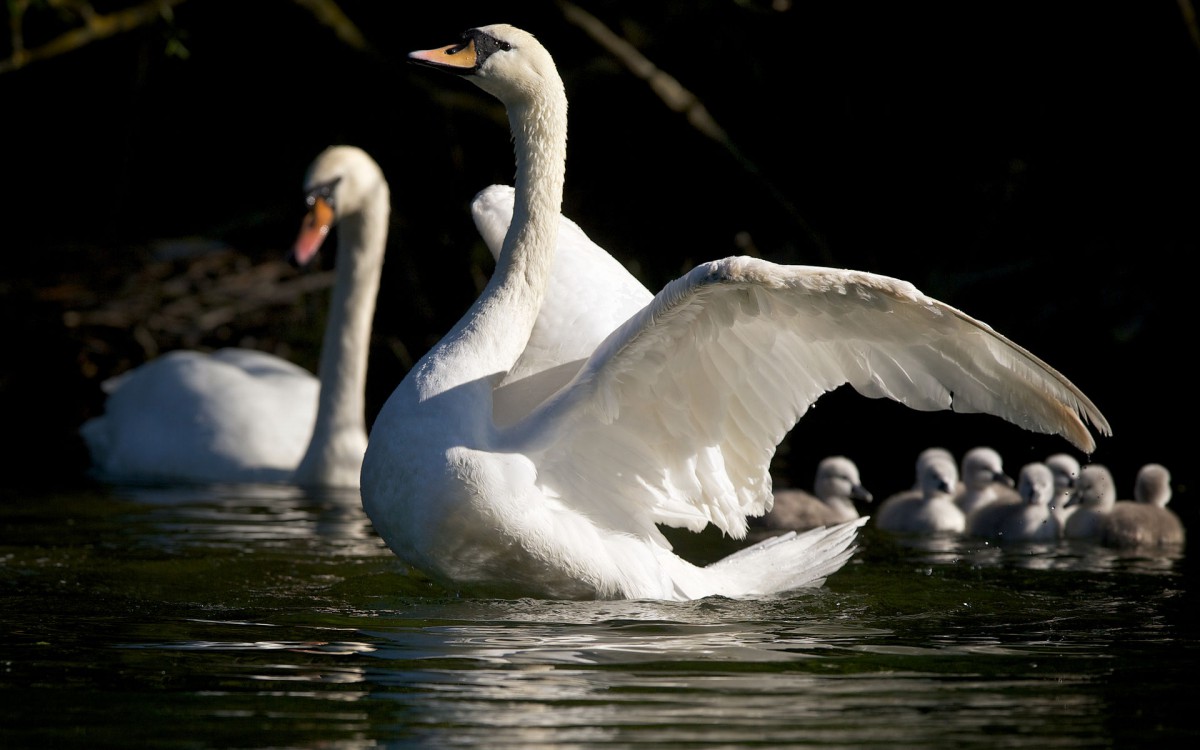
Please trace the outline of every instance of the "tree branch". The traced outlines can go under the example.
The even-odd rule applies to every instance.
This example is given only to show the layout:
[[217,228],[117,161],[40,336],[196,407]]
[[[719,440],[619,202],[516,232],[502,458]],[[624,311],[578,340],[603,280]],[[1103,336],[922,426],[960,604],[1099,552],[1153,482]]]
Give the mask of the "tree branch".
[[[171,9],[181,4],[186,0],[149,0],[141,4],[107,14],[98,14],[88,3],[63,0],[50,0],[51,7],[69,6],[77,16],[81,25],[62,34],[43,45],[26,50],[23,33],[25,16],[30,0],[10,0],[9,28],[12,53],[10,57],[0,61],[0,74],[15,71],[35,62],[75,51],[89,44],[150,24],[160,18],[170,17]],[[369,46],[363,34],[341,9],[335,0],[291,0],[311,13],[320,24],[330,27],[339,39],[355,49],[367,51]]]
[[684,115],[688,123],[702,134],[721,145],[749,175],[764,186],[776,203],[809,238],[820,251],[826,264],[832,264],[832,254],[825,240],[807,221],[789,199],[766,178],[755,162],[743,153],[714,118],[697,96],[669,74],[659,68],[632,45],[613,32],[600,20],[583,9],[565,0],[560,0],[559,5],[567,21],[580,28],[599,45],[615,57],[633,74],[647,83],[669,109]]
[[17,70],[31,63],[74,51],[90,43],[108,38],[148,24],[169,14],[171,9],[185,0],[150,0],[144,4],[107,14],[96,14],[89,6],[81,8],[80,16],[84,25],[66,32],[41,46],[30,50],[25,49],[20,24],[26,8],[24,3],[20,3],[20,13],[14,12],[10,27],[13,44],[12,56],[0,62],[0,74]]

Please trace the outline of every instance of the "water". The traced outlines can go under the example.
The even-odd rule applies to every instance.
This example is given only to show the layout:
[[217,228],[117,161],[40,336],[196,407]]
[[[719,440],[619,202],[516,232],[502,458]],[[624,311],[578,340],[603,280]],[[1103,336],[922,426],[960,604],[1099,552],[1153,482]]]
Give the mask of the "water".
[[[557,747],[1039,747],[1138,747],[1192,744],[1200,734],[1200,723],[1191,713],[1198,649],[1194,566],[1185,555],[1122,555],[1086,545],[1000,547],[956,540],[905,543],[867,530],[859,554],[821,589],[757,601],[708,600],[686,603],[458,599],[403,567],[375,536],[354,494],[308,493],[288,487],[128,488],[38,493],[0,491],[0,747]],[[720,540],[700,537],[687,550],[699,559],[720,554]]]

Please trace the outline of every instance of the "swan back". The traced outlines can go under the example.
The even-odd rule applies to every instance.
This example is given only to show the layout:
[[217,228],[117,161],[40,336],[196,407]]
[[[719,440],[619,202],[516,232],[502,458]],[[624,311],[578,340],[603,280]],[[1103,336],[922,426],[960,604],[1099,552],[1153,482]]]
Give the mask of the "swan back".
[[[650,302],[654,296],[610,254],[591,241],[577,224],[560,215],[557,247],[551,271],[551,279],[525,350],[504,378],[505,385],[571,362],[576,365],[562,375],[568,380],[609,334]],[[497,261],[514,214],[515,189],[505,185],[492,185],[479,192],[472,202],[471,211],[477,229]]]
[[183,350],[171,351],[105,382],[105,413],[87,421],[79,429],[91,453],[93,473],[103,481],[168,482],[287,482],[306,447],[316,411],[318,384],[310,372],[268,353],[242,349],[222,349],[212,353]]

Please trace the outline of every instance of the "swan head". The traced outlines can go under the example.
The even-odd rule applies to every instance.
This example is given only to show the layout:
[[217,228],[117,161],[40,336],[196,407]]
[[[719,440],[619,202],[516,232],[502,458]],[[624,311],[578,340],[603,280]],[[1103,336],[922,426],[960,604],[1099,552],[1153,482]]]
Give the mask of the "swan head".
[[361,148],[345,145],[335,145],[324,149],[311,164],[303,181],[307,209],[299,234],[290,254],[291,263],[303,267],[312,261],[332,227],[341,220],[368,210],[371,203],[368,199],[378,200],[379,192],[388,190],[382,171],[376,162]]
[[548,88],[561,91],[562,85],[551,55],[532,34],[507,24],[496,24],[469,29],[463,33],[461,42],[434,49],[415,51],[408,54],[409,60],[415,63],[463,76],[508,105],[515,105],[541,97]]

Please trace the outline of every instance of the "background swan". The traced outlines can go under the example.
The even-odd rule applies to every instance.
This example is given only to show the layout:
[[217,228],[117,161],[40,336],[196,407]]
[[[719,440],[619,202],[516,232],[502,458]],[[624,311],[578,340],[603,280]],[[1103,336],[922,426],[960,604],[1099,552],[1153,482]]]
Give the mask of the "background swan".
[[888,396],[914,408],[987,411],[1032,430],[1061,434],[1086,452],[1095,447],[1085,419],[1107,435],[1108,424],[1087,398],[1052,368],[969,316],[921,294],[907,282],[865,273],[813,267],[784,267],[744,256],[706,263],[672,282],[585,356],[573,361],[565,354],[534,358],[541,364],[564,361],[528,375],[516,375],[537,326],[551,280],[565,167],[566,99],[551,57],[531,35],[505,24],[470,30],[461,44],[411,54],[412,59],[461,73],[506,104],[517,158],[513,220],[491,281],[460,322],[416,364],[388,399],[375,423],[363,467],[362,500],[376,528],[399,557],[459,590],[538,596],[688,599],[711,595],[752,596],[818,583],[846,562],[858,522],[796,536],[785,534],[702,568],[677,557],[655,524],[700,530],[711,524],[737,539],[746,536],[747,516],[765,513],[772,502],[769,465],[774,449],[817,397],[845,383],[871,397]]
[[308,485],[357,487],[367,440],[364,410],[364,392],[371,325],[385,251],[390,208],[389,188],[378,165],[362,149],[338,145],[324,150],[311,164],[304,183],[309,210],[293,251],[298,263],[311,261],[334,222],[338,224],[336,275],[320,357],[319,378],[280,357],[254,350],[229,348],[210,353],[174,351],[108,381],[105,413],[84,423],[80,430],[90,452],[96,475],[110,481],[287,482]]
[[[608,335],[651,301],[654,295],[610,254],[591,241],[579,226],[560,214],[557,247],[550,269],[551,277],[527,345],[503,382],[510,383],[568,362],[578,363],[590,356]],[[492,185],[479,192],[470,205],[477,230],[497,261],[512,219],[515,200],[515,188],[505,185]]]

